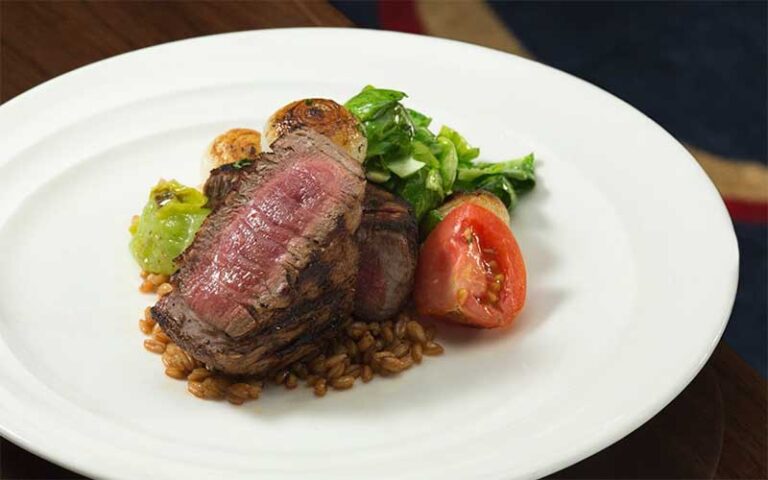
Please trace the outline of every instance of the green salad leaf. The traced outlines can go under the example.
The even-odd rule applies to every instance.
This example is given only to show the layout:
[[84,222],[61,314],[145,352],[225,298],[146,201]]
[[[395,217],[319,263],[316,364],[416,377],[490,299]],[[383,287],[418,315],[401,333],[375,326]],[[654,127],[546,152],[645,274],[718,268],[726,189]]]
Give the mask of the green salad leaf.
[[458,166],[458,154],[454,144],[448,139],[442,136],[438,136],[437,141],[441,148],[440,159],[440,166],[439,170],[443,180],[443,186],[445,191],[450,192],[456,179]]
[[391,108],[397,105],[403,99],[408,96],[404,93],[396,90],[380,89],[368,85],[357,95],[346,102],[344,106],[362,122],[368,121],[379,115],[383,111]]
[[535,185],[534,158],[534,154],[529,154],[524,157],[517,159],[496,163],[475,163],[470,166],[459,168],[458,175],[458,179],[462,181],[474,181],[482,177],[490,175],[502,175],[515,183],[518,188],[526,190],[530,190]]
[[132,235],[129,247],[135,259],[144,271],[169,275],[176,271],[174,259],[183,252],[192,241],[196,232],[210,211],[206,208],[207,198],[198,190],[185,186],[174,180],[167,181],[161,180],[150,192],[148,200],[138,220],[132,223],[129,230]]
[[471,147],[464,137],[454,130],[446,126],[442,126],[438,135],[440,137],[448,139],[455,147],[457,154],[459,163],[464,166],[468,166],[472,165],[471,161],[478,157],[480,153],[479,148]]
[[441,186],[441,180],[439,173],[434,175],[435,170],[429,169],[421,169],[416,173],[403,181],[396,184],[392,190],[401,197],[410,203],[414,209],[414,213],[418,219],[422,218],[424,214],[437,207],[443,201],[444,195]]
[[442,204],[447,196],[458,191],[486,190],[499,197],[510,211],[516,206],[518,195],[535,187],[534,156],[530,154],[522,158],[499,163],[482,163],[476,161],[480,154],[479,148],[473,146],[458,131],[443,125],[435,135],[429,128],[433,119],[418,111],[405,107],[401,102],[408,97],[405,93],[396,90],[380,89],[369,85],[345,104],[346,108],[360,120],[369,144],[364,165],[368,180],[379,184],[410,202],[418,219],[424,225],[438,223],[441,217],[431,212]]

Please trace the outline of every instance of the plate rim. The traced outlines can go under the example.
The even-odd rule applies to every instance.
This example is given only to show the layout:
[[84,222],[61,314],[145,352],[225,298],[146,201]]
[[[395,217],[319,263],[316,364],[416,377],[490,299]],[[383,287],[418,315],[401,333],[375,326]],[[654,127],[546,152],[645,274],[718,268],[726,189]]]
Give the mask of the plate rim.
[[[703,169],[677,139],[655,121],[624,100],[591,83],[576,76],[534,60],[486,47],[455,40],[404,33],[355,28],[327,27],[300,27],[296,28],[280,28],[238,31],[187,38],[154,45],[113,56],[77,68],[48,80],[14,97],[0,105],[0,120],[10,105],[14,107],[46,94],[51,85],[69,77],[82,74],[92,68],[126,56],[137,55],[175,45],[203,42],[213,38],[283,34],[322,35],[330,31],[350,36],[363,35],[408,37],[417,38],[421,41],[459,45],[488,51],[505,56],[510,55],[527,64],[547,70],[551,74],[568,77],[569,81],[576,81],[583,87],[589,87],[614,100],[618,100],[626,108],[641,116],[675,142],[681,151],[695,168],[700,178],[708,187],[710,196],[716,196],[721,207],[720,216],[728,220],[730,239],[735,249],[735,262],[733,273],[729,281],[730,291],[722,295],[727,299],[724,316],[712,340],[702,352],[702,356],[689,369],[686,378],[677,382],[676,387],[662,395],[658,395],[651,408],[634,416],[623,428],[615,428],[612,433],[581,448],[580,452],[550,463],[548,468],[536,473],[544,475],[560,470],[608,447],[635,430],[654,416],[679,395],[700,371],[709,359],[723,334],[733,307],[739,275],[739,253],[733,226],[722,199]],[[108,471],[77,463],[39,448],[22,434],[7,428],[0,418],[0,435],[43,458],[74,471],[97,477],[104,475]],[[10,155],[4,158],[0,155],[0,168],[14,157]],[[112,470],[109,475],[116,474]]]

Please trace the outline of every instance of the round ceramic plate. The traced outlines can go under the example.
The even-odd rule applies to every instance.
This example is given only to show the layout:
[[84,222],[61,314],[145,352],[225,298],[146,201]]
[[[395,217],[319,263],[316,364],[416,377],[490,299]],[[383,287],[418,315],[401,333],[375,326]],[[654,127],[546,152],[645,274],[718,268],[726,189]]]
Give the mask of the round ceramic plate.
[[[631,432],[672,400],[701,368],[719,339],[731,310],[737,279],[738,252],[732,226],[716,190],[684,148],[653,121],[604,91],[559,71],[508,54],[455,42],[418,36],[347,29],[294,29],[237,33],[183,41],[125,54],[75,71],[42,85],[0,106],[0,432],[10,440],[60,464],[92,476],[114,478],[326,478],[501,479],[542,476],[584,458]],[[240,406],[198,400],[186,392],[185,384],[165,377],[158,357],[143,350],[137,320],[152,297],[137,293],[138,269],[128,252],[128,222],[142,207],[149,189],[161,176],[197,185],[200,154],[215,135],[231,127],[261,128],[269,114],[291,100],[312,96],[346,100],[367,84],[407,91],[409,105],[464,133],[488,161],[507,159],[533,151],[538,157],[538,186],[514,211],[512,227],[526,259],[529,278],[527,307],[511,329],[504,331],[443,330],[446,353],[397,378],[382,379],[318,399],[308,390],[269,389],[260,401]]]

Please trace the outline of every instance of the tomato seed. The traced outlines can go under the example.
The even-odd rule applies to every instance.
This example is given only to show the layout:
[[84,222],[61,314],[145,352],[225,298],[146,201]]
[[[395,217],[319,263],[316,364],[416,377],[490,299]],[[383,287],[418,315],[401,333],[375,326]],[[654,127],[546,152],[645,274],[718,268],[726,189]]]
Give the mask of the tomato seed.
[[468,290],[464,288],[460,288],[457,292],[457,301],[459,305],[463,305],[466,301],[468,297],[469,294]]

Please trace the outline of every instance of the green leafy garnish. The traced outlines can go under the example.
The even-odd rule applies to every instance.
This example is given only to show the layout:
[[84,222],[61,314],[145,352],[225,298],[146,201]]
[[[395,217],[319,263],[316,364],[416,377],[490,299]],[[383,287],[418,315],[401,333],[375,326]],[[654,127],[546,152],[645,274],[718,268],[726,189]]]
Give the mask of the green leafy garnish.
[[457,154],[459,163],[462,165],[471,165],[471,161],[478,157],[480,152],[479,148],[471,147],[464,137],[454,130],[446,126],[442,126],[438,135],[451,141],[451,142],[455,147]]
[[345,103],[345,107],[358,118],[362,123],[372,119],[380,114],[384,111],[392,108],[399,104],[399,101],[407,97],[405,93],[399,91],[383,89],[378,89],[370,85],[368,85],[357,95]]
[[[401,197],[408,201],[413,207],[415,215],[419,220],[427,212],[433,209],[443,201],[444,193],[441,188],[439,173],[435,179],[434,170],[428,169],[421,169],[417,173],[402,181],[397,183],[392,190]],[[434,188],[427,188],[428,185]]]
[[530,154],[518,159],[496,163],[476,163],[468,167],[459,168],[458,175],[458,179],[462,181],[473,181],[485,176],[492,175],[502,175],[509,179],[517,183],[518,188],[529,190],[533,187],[535,182],[534,163],[534,154]]
[[473,147],[459,132],[443,125],[436,136],[429,128],[433,119],[422,113],[403,106],[402,101],[408,96],[401,91],[375,88],[369,85],[344,105],[361,123],[369,144],[364,165],[368,180],[379,184],[410,202],[418,219],[422,222],[422,226],[433,226],[442,219],[440,215],[432,212],[441,205],[447,196],[458,191],[487,190],[501,199],[510,211],[516,206],[518,194],[531,189],[535,186],[534,157],[530,154],[520,159],[499,163],[481,163],[476,161],[480,154],[479,148]]

